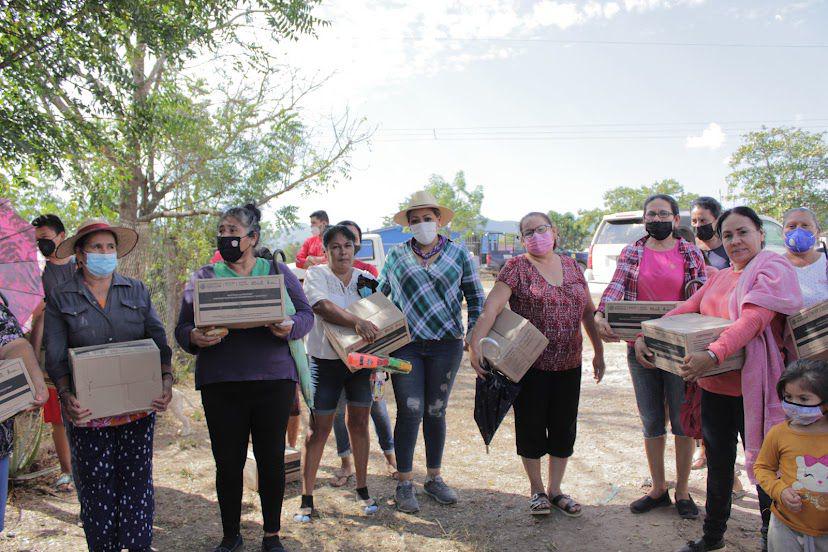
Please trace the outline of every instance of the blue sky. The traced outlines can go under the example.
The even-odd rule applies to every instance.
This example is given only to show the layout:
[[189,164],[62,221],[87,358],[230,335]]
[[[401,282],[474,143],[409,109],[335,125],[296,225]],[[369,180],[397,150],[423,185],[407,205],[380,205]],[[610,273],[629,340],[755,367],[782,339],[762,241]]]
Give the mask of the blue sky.
[[[287,49],[287,60],[307,75],[333,75],[325,87],[308,100],[306,117],[319,121],[346,108],[376,129],[372,141],[354,154],[350,181],[341,181],[328,193],[283,198],[299,206],[302,216],[323,207],[336,219],[349,218],[374,228],[405,196],[422,187],[433,172],[449,177],[464,169],[468,183],[485,188],[484,215],[494,220],[516,219],[529,210],[573,211],[600,206],[602,192],[620,185],[637,186],[670,177],[678,179],[688,191],[716,195],[726,192],[727,160],[745,131],[767,124],[789,124],[817,130],[828,130],[828,48],[762,47],[758,45],[827,45],[828,7],[825,1],[717,2],[711,0],[523,1],[492,0],[432,1],[349,0],[325,3],[319,13],[333,23],[315,39],[304,39]],[[693,46],[689,44],[742,44],[736,46]]]

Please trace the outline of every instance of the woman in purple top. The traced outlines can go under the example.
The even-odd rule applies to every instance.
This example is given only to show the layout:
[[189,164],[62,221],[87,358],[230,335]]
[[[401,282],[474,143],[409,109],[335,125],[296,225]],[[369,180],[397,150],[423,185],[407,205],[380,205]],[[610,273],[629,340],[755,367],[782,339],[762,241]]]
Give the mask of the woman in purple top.
[[[254,251],[259,241],[261,213],[253,204],[227,210],[219,221],[217,243],[223,262],[205,266],[198,270],[185,288],[175,338],[184,350],[196,356],[196,388],[200,389],[216,467],[216,486],[223,527],[223,539],[214,552],[234,552],[243,548],[240,524],[243,472],[250,435],[259,475],[259,491],[264,521],[263,552],[284,551],[279,539],[281,509],[284,493],[284,461],[285,433],[298,379],[296,367],[288,342],[301,339],[313,328],[314,316],[298,280],[285,265],[256,257]],[[212,328],[195,328],[192,292],[197,279],[283,274],[287,292],[297,312],[290,317],[294,324],[230,330],[225,336],[210,335]]]

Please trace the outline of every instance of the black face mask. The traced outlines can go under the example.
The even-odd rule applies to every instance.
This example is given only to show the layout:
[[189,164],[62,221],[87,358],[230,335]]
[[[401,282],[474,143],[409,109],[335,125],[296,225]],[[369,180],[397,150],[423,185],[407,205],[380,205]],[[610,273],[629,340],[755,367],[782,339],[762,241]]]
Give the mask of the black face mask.
[[709,224],[701,225],[693,228],[695,234],[697,238],[703,241],[709,241],[714,237],[715,233],[712,222]]
[[673,229],[673,225],[672,221],[653,221],[645,223],[645,228],[649,236],[658,241],[662,241],[672,235]]
[[244,252],[241,248],[240,244],[243,237],[231,236],[217,236],[217,248],[223,260],[232,263],[238,261],[242,256]]
[[38,248],[44,257],[49,258],[55,251],[57,247],[55,243],[52,239],[43,238],[37,240],[37,244]]

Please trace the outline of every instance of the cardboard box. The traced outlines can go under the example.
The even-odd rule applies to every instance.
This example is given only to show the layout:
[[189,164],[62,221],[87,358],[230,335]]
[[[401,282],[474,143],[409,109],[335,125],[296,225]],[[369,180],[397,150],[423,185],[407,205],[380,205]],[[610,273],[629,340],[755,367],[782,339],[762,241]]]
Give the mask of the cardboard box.
[[828,354],[828,301],[824,301],[800,311],[798,314],[788,317],[788,324],[794,339],[798,358],[820,358],[825,359]]
[[[285,447],[285,482],[289,483],[301,480],[301,455],[299,450]],[[253,491],[258,491],[259,487],[259,482],[257,464],[253,453],[252,448],[248,448],[247,457],[243,472],[243,476],[244,486]]]
[[34,395],[33,386],[27,370],[22,359],[16,358],[0,362],[0,422],[5,421],[20,412],[32,406],[34,402]]
[[87,420],[151,410],[151,402],[162,395],[162,385],[160,363],[160,351],[152,339],[141,340],[69,349],[69,353],[75,393],[82,407],[90,409],[93,413]]
[[268,276],[206,279],[196,280],[194,292],[194,317],[196,327],[218,326],[236,329],[258,327],[282,321],[285,317],[283,297],[284,289],[284,275],[269,275]]
[[605,311],[606,319],[612,329],[622,340],[634,341],[641,330],[642,321],[657,319],[678,306],[682,302],[654,301],[610,301],[605,304]]
[[324,329],[326,337],[343,362],[347,363],[348,354],[354,352],[376,355],[389,355],[400,348],[410,343],[411,339],[406,319],[403,314],[384,294],[377,292],[366,298],[361,299],[344,310],[360,318],[374,323],[380,329],[378,337],[373,343],[368,343],[358,335],[353,329],[324,322]]
[[550,343],[544,334],[523,317],[506,308],[499,314],[488,336],[499,344],[500,355],[498,359],[493,358],[495,352],[491,352],[491,357],[483,351],[484,356],[494,369],[498,370],[514,382],[519,382],[528,370],[540,356]]
[[[677,374],[685,356],[692,353],[706,350],[733,321],[726,319],[693,313],[689,313],[642,322],[642,328],[646,344],[655,355],[654,363],[657,368]],[[733,370],[740,370],[744,363],[744,350],[728,358],[722,365],[716,365],[702,377],[705,377]]]

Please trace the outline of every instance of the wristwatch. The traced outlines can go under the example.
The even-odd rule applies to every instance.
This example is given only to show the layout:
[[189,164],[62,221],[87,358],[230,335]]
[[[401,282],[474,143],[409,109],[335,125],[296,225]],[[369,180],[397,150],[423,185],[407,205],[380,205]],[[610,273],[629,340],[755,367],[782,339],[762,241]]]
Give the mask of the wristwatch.
[[712,351],[708,349],[707,352],[711,358],[714,362],[714,363],[718,364],[718,358],[716,354]]

